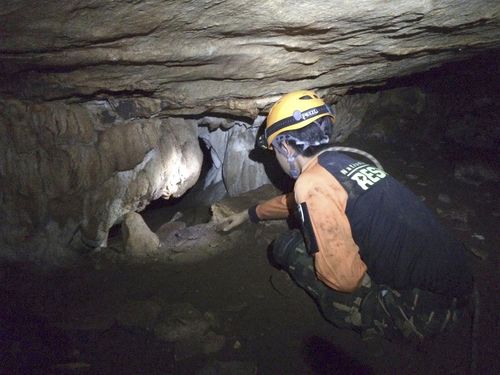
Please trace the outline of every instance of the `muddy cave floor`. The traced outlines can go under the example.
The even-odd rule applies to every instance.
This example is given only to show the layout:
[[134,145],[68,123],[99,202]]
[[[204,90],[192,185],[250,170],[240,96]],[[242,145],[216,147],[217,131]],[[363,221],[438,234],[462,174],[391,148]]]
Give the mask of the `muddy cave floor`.
[[[284,273],[273,267],[265,250],[277,228],[247,224],[241,230],[235,248],[201,262],[172,267],[161,263],[132,264],[91,260],[80,266],[43,274],[22,265],[5,264],[0,267],[0,374],[390,374],[465,374],[469,372],[471,353],[470,325],[466,323],[462,330],[442,336],[416,348],[400,342],[363,342],[356,333],[335,328],[325,321],[311,299],[300,289],[292,284]],[[405,183],[439,213],[442,221],[477,254],[469,254],[479,288],[481,305],[478,342],[477,373],[491,374],[500,372],[498,355],[499,339],[498,265],[499,215],[498,187],[491,183],[473,187],[453,178],[452,157],[423,144],[411,149],[404,145],[379,145],[354,141],[351,145],[362,148],[377,156],[388,172]],[[118,321],[115,316],[132,302],[162,301],[168,304],[186,304],[211,320],[211,330],[223,341],[216,350],[183,352],[174,343],[161,340],[150,330]],[[165,207],[144,212],[143,216],[153,230],[167,221],[180,207]],[[139,310],[136,321],[144,320],[148,312]],[[209,211],[204,208],[184,213],[194,215]]]

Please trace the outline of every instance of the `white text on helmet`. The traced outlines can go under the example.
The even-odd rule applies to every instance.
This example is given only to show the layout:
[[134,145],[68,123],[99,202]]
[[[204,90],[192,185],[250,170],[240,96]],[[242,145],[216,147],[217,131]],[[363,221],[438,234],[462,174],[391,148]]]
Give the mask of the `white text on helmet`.
[[308,111],[302,113],[302,119],[305,120],[308,118],[313,116],[319,113],[320,112],[316,109],[312,109]]

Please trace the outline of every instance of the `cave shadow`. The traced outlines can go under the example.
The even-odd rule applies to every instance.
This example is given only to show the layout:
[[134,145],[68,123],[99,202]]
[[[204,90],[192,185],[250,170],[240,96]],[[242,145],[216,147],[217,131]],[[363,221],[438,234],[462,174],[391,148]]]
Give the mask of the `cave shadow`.
[[260,148],[258,144],[259,137],[264,133],[266,121],[264,121],[257,131],[254,147],[248,154],[249,159],[263,165],[266,175],[274,186],[283,192],[292,192],[295,181],[285,173],[279,164],[273,151]]
[[254,149],[249,152],[248,157],[253,161],[262,164],[264,168],[266,174],[269,179],[274,186],[280,190],[284,192],[288,192],[292,191],[295,181],[284,172],[277,161],[273,151],[266,150],[260,149]]
[[[71,349],[73,345],[71,337],[64,331],[51,325],[48,320],[31,311],[31,305],[3,285],[0,288],[0,299],[5,305],[0,310],[0,374],[37,374],[50,373],[55,363],[65,363],[71,360]],[[23,271],[14,270],[27,280],[32,275]]]
[[315,335],[305,339],[302,346],[301,353],[306,364],[310,367],[314,374],[321,375],[332,375],[339,374],[346,375],[350,374],[357,375],[369,375],[374,374],[373,370],[369,367],[363,364],[343,351],[328,340],[324,338]]

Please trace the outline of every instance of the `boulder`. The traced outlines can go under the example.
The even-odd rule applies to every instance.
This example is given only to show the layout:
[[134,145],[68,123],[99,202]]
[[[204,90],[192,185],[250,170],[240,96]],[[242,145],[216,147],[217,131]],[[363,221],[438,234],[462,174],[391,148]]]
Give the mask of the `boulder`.
[[255,161],[250,158],[250,154],[255,148],[256,138],[258,127],[252,127],[247,129],[243,126],[233,126],[229,132],[223,166],[223,177],[226,188],[230,196],[235,196],[257,188],[265,184],[270,184],[269,178],[262,163]]
[[140,215],[134,212],[132,212],[125,215],[125,218],[122,224],[122,232],[125,250],[129,254],[134,257],[140,258],[158,255],[158,250],[160,245],[160,241],[157,235],[151,231]]

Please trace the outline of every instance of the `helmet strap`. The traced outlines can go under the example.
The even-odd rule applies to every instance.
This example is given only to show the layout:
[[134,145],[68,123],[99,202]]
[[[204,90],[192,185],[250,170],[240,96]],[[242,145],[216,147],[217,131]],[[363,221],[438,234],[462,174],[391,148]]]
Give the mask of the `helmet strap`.
[[293,179],[297,179],[298,178],[300,174],[300,170],[297,167],[296,158],[298,154],[296,153],[293,155],[291,155],[287,156],[287,160],[289,164],[290,170],[290,175]]
[[280,137],[273,141],[273,147],[282,155],[287,158],[288,163],[290,168],[290,176],[295,179],[299,178],[300,171],[297,166],[296,159],[299,154],[298,152],[292,152],[283,146],[282,142],[286,141]]

